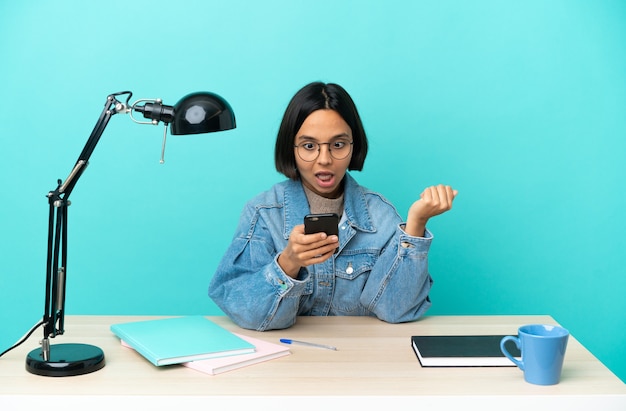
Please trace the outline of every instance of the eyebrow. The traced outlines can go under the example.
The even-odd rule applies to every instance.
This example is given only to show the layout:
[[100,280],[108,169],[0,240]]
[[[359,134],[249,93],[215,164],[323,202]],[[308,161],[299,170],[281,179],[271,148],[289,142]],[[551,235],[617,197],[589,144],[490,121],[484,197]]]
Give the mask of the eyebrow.
[[[310,136],[304,135],[300,135],[302,136],[296,136],[297,141],[298,140],[305,140],[307,141],[311,140],[317,142],[318,140],[317,138]],[[329,141],[332,141],[337,139],[346,138],[350,138],[349,134],[345,133],[341,133],[330,138]]]

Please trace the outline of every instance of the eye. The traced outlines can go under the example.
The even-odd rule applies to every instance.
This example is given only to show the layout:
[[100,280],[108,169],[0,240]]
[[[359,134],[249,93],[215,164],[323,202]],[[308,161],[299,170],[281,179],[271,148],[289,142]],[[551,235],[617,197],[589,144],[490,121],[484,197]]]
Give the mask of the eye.
[[335,149],[341,149],[345,147],[347,143],[344,141],[336,141],[332,143],[332,148]]
[[317,144],[310,142],[305,142],[300,145],[303,149],[309,151],[313,151],[317,149]]

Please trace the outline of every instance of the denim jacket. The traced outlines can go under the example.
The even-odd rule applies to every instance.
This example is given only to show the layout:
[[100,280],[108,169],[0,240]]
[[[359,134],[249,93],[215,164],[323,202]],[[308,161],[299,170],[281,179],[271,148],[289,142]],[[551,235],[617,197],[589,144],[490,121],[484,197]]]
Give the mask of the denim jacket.
[[301,268],[296,280],[286,275],[277,262],[278,256],[287,244],[293,227],[303,223],[304,216],[309,213],[309,205],[300,181],[289,180],[278,183],[248,202],[244,208],[232,242],[222,259],[211,281],[209,295],[222,311],[241,327],[260,331],[287,328],[295,323],[297,316],[328,316],[332,315],[375,316],[384,321],[394,323],[416,320],[430,307],[429,292],[433,282],[428,271],[428,252],[433,236],[427,229],[424,237],[413,237],[403,232],[404,223],[392,204],[380,195],[359,185],[350,175],[346,173],[344,191],[344,212],[339,225],[339,252],[323,263]]

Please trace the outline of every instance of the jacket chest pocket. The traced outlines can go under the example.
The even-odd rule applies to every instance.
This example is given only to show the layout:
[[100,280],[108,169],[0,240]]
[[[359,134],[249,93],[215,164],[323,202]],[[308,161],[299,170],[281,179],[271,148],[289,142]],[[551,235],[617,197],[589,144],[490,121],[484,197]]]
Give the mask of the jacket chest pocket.
[[361,253],[350,255],[345,255],[335,261],[335,276],[338,278],[348,280],[352,280],[367,272],[371,271],[378,257],[377,253],[369,252],[371,253]]

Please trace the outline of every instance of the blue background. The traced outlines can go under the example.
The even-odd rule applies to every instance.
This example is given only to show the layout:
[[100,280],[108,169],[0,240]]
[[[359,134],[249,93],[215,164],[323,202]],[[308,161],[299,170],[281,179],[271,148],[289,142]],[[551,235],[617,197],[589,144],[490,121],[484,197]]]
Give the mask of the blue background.
[[314,79],[341,83],[357,101],[372,147],[363,172],[353,173],[359,182],[386,195],[403,215],[425,186],[443,182],[460,190],[453,210],[429,224],[436,237],[431,252],[431,271],[435,281],[430,314],[550,314],[622,379],[626,381],[626,254],[624,245],[626,196],[624,192],[626,137],[626,2],[616,0],[486,1],[203,1],[98,2],[64,1],[3,1],[0,5],[0,160],[1,350],[13,344],[42,316],[48,207],[45,195],[69,175],[110,93],[131,89],[135,98],[162,98],[169,105],[191,91],[208,90],[226,97],[236,112],[238,129],[218,134],[168,137],[165,165],[159,164],[162,126],[137,126],[124,114],[113,117],[72,196],[69,219],[68,314],[221,314],[206,294],[211,275],[229,243],[244,201],[283,178],[273,170],[273,145],[280,118],[291,95]]

